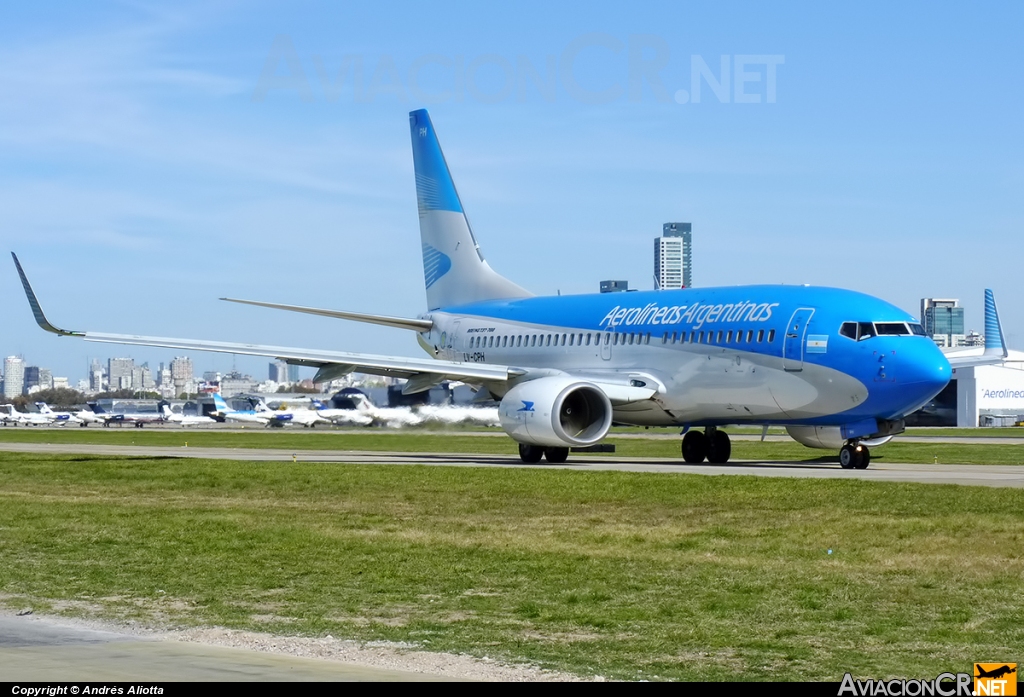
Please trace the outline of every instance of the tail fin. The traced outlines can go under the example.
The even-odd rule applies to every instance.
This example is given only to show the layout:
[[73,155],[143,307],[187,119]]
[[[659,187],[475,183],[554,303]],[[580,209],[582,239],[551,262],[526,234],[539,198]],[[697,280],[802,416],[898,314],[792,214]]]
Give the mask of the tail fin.
[[991,355],[1006,358],[1008,353],[999,318],[993,292],[989,289],[985,289],[985,348],[984,355]]
[[215,409],[218,412],[224,413],[232,411],[219,393],[214,392],[213,397]]
[[410,123],[428,309],[460,305],[485,300],[528,297],[532,294],[496,273],[483,258],[467,219],[427,111],[418,110],[410,113]]
[[105,410],[99,406],[97,402],[87,402],[87,406],[96,414],[106,414]]
[[53,413],[50,407],[44,402],[37,402],[36,405],[37,408],[41,414],[49,414]]

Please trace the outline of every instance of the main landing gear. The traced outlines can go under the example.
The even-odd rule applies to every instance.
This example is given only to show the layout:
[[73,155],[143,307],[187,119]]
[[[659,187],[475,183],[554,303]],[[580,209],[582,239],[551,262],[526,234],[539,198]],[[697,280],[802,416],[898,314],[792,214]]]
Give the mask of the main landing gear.
[[868,448],[860,442],[852,441],[848,441],[841,449],[839,455],[840,464],[843,469],[866,469],[870,461],[870,453]]
[[541,461],[542,457],[546,459],[548,463],[556,464],[563,463],[568,459],[569,447],[544,447],[540,446],[523,444],[519,445],[519,452],[521,460],[525,463],[535,464]]
[[712,426],[706,428],[705,432],[693,430],[687,432],[683,438],[681,448],[684,461],[690,464],[698,464],[706,460],[714,464],[722,464],[727,463],[731,455],[731,444],[728,434]]

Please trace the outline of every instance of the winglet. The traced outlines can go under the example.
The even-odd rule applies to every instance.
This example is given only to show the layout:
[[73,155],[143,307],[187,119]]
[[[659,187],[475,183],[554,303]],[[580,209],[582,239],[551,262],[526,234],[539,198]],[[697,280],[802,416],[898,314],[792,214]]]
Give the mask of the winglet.
[[48,332],[63,336],[85,336],[84,332],[64,330],[56,327],[47,320],[44,314],[33,290],[24,272],[16,255],[12,252],[12,256],[26,294],[28,301],[36,322],[43,329]]
[[999,355],[1005,358],[1009,355],[1003,334],[993,293],[991,289],[985,289],[985,355]]

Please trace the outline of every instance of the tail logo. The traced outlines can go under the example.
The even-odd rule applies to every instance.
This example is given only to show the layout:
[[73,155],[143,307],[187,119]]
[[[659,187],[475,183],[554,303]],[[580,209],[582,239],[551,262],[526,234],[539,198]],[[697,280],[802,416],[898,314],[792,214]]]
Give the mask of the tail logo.
[[451,258],[426,243],[422,244],[424,271],[426,288],[430,288],[434,283],[446,274],[452,267]]

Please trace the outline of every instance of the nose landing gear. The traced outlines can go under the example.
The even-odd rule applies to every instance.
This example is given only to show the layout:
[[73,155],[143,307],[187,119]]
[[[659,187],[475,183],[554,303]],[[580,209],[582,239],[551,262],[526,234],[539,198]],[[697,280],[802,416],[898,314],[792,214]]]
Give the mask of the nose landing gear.
[[861,443],[856,441],[849,441],[841,449],[839,455],[840,464],[843,469],[866,469],[870,461],[870,453],[867,447]]

